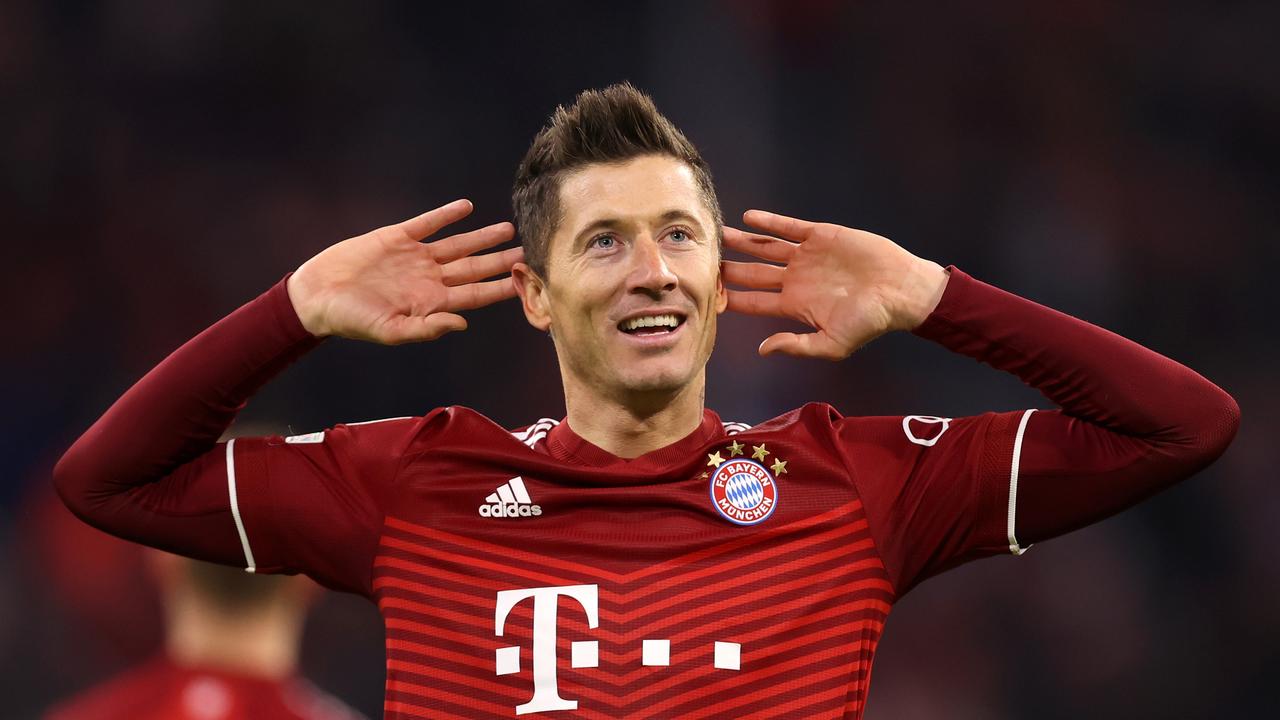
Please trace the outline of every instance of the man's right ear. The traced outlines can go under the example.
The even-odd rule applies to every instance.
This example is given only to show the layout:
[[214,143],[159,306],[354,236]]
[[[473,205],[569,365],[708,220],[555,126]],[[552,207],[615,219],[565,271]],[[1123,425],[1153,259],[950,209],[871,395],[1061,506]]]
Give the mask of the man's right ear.
[[546,283],[532,268],[525,263],[521,262],[514,265],[511,272],[516,291],[520,298],[526,318],[530,325],[543,332],[549,332],[551,325],[551,318],[549,310]]

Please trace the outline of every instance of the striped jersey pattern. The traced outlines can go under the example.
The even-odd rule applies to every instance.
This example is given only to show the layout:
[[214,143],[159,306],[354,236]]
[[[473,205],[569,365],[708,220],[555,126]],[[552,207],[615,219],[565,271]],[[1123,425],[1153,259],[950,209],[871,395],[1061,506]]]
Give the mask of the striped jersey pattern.
[[[556,672],[559,697],[578,702],[575,710],[533,716],[587,718],[860,718],[874,652],[892,601],[892,589],[871,539],[859,499],[762,532],[704,543],[664,561],[620,573],[539,552],[535,535],[522,547],[500,545],[388,516],[374,568],[373,590],[387,627],[386,718],[510,717],[534,694],[529,648],[533,647],[533,603],[523,602],[510,609],[501,638],[495,632],[495,594],[513,588],[594,585],[599,589],[599,623],[592,629],[580,604],[561,596],[556,609]],[[519,673],[496,675],[494,655],[507,646],[520,646]],[[665,640],[670,644],[668,665],[643,665],[644,640]],[[571,668],[575,642],[594,642],[599,649],[595,667]],[[716,667],[716,643],[736,643],[740,648],[739,669]]]

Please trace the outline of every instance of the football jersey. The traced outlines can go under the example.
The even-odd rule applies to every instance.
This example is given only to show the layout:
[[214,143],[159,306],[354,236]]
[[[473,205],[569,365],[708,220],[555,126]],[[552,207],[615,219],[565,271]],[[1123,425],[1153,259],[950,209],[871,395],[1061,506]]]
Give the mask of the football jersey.
[[[577,436],[566,423],[545,419],[512,434],[473,410],[453,406],[420,418],[347,425],[303,436],[233,440],[226,451],[247,565],[258,571],[308,572],[330,585],[366,594],[378,604],[387,628],[387,718],[507,717],[556,711],[555,718],[860,718],[877,642],[895,597],[920,579],[969,558],[1011,550],[1006,525],[1011,470],[1023,411],[956,419],[918,416],[843,418],[827,405],[812,404],[755,427],[723,422],[709,410],[697,430],[677,443],[632,460],[619,459]],[[328,510],[282,520],[282,494],[323,492]]]

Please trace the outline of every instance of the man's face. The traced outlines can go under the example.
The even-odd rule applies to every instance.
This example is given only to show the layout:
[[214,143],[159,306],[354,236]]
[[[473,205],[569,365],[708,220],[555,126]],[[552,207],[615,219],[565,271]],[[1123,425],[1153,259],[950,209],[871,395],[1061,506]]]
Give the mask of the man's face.
[[679,390],[700,376],[714,345],[717,314],[723,311],[728,300],[720,277],[718,235],[711,213],[703,202],[691,168],[681,161],[666,156],[644,156],[619,164],[591,165],[563,179],[560,194],[562,217],[549,246],[546,284],[534,279],[521,282],[527,318],[538,328],[552,330],[566,382],[575,381],[614,397],[646,392]]

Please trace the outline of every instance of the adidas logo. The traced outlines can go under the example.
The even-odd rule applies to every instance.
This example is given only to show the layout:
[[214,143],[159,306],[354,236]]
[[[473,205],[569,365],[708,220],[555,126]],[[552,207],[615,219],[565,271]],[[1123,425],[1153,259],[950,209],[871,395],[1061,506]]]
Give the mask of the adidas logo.
[[540,516],[542,513],[541,506],[533,504],[521,476],[516,476],[497,488],[495,492],[485,498],[485,504],[480,505],[478,509],[479,514],[484,517],[523,517]]

